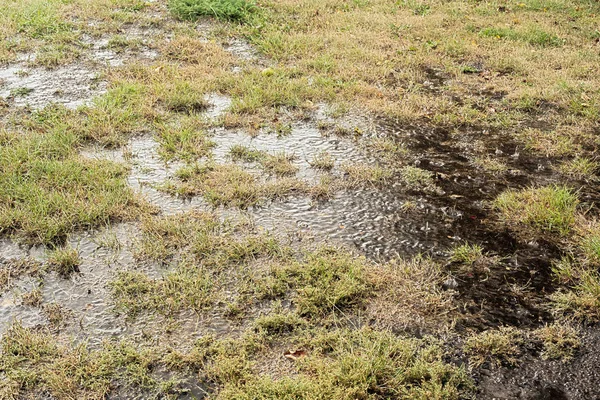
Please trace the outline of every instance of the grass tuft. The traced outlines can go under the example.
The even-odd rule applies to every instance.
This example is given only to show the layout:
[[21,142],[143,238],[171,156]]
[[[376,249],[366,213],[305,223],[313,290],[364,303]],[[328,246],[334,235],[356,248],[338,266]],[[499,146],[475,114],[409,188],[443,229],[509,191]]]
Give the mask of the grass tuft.
[[575,221],[575,214],[579,201],[577,195],[570,189],[563,186],[547,186],[543,187],[524,189],[519,191],[509,190],[502,193],[494,200],[493,205],[495,209],[499,211],[501,221],[518,230],[528,231],[532,230],[536,233],[554,233],[564,236],[570,232]]
[[214,17],[222,20],[237,21],[241,22],[245,21],[256,8],[253,2],[248,0],[169,0],[169,8],[176,17],[186,20],[194,20],[205,16]]
[[464,350],[469,357],[470,362],[473,367],[477,368],[486,362],[490,362],[498,366],[505,364],[512,366],[516,365],[521,352],[520,347],[523,341],[522,333],[515,328],[511,327],[501,327],[497,330],[490,330],[477,334],[472,334],[465,343]]
[[68,277],[75,272],[79,272],[80,258],[77,249],[72,248],[67,246],[68,247],[61,248],[54,250],[49,254],[48,258],[48,262],[53,269],[59,274],[64,277]]

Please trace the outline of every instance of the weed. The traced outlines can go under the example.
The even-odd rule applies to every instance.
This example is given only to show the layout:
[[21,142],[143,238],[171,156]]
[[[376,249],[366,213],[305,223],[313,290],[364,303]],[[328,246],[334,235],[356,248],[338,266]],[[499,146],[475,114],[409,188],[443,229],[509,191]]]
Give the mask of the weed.
[[500,212],[500,219],[505,223],[519,230],[532,230],[538,233],[555,233],[564,236],[570,232],[574,224],[576,208],[579,202],[576,194],[572,190],[562,186],[547,186],[543,187],[523,189],[519,191],[509,190],[502,193],[493,201],[494,208]]

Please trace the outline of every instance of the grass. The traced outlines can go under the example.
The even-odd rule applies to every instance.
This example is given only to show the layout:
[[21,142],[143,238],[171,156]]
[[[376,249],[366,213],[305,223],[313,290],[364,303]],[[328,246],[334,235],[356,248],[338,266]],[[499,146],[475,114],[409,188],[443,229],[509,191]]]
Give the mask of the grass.
[[591,180],[595,179],[595,175],[599,168],[600,164],[596,161],[588,158],[582,157],[575,157],[574,159],[564,162],[558,166],[558,170],[562,173],[569,177],[574,179],[587,180]]
[[535,337],[542,341],[543,347],[542,357],[545,359],[559,359],[563,361],[568,361],[572,359],[581,345],[580,335],[576,328],[570,324],[561,323],[557,322],[537,329],[533,333]]
[[205,165],[194,165],[180,169],[177,173],[180,182],[174,181],[162,188],[166,191],[186,195],[203,195],[208,202],[215,207],[220,205],[233,207],[246,208],[258,205],[267,201],[286,197],[293,194],[306,192],[306,184],[294,178],[285,178],[263,181],[236,165],[232,164],[219,165],[215,164],[207,164]]
[[37,276],[42,275],[45,271],[44,266],[39,262],[30,258],[24,258],[22,259],[17,259],[7,260],[0,263],[0,290],[3,290],[11,286],[13,280],[17,279],[24,275],[33,276]]
[[87,160],[78,155],[76,150],[82,141],[77,135],[59,125],[46,132],[33,132],[27,135],[4,131],[0,143],[0,234],[12,234],[29,241],[39,243],[50,243],[62,240],[75,229],[92,227],[105,224],[112,220],[130,219],[139,213],[141,203],[126,183],[126,169],[123,165],[101,160]]
[[189,309],[199,312],[214,304],[215,298],[211,276],[201,268],[193,265],[183,265],[160,279],[151,279],[142,272],[122,272],[117,275],[116,279],[111,282],[110,286],[117,310],[125,312],[131,316],[135,316],[144,311],[158,312],[167,316],[182,310]]
[[475,244],[464,243],[464,244],[454,247],[451,252],[450,257],[450,261],[457,262],[467,264],[473,264],[480,260],[484,257],[484,252],[483,248],[479,245]]
[[100,399],[105,397],[114,390],[116,384],[133,387],[136,391],[144,392],[148,395],[160,393],[161,383],[152,374],[157,358],[151,350],[139,349],[132,344],[125,342],[105,342],[99,350],[89,350],[83,345],[66,346],[57,343],[56,338],[44,329],[38,330],[25,328],[18,323],[11,325],[1,340],[2,351],[0,358],[0,373],[3,379],[1,391],[3,398],[18,398],[24,396],[36,397],[40,392],[45,392],[57,399],[64,400],[75,397],[79,398]]
[[209,156],[215,143],[208,138],[203,126],[197,123],[197,121],[192,117],[183,119],[177,123],[166,123],[158,126],[157,137],[160,146],[159,153],[163,159],[167,161],[176,160],[182,160],[191,162],[203,157]]
[[501,327],[497,330],[489,330],[477,334],[473,334],[465,341],[464,348],[465,353],[469,356],[469,362],[472,367],[477,368],[487,362],[499,366],[504,364],[513,366],[517,364],[522,353],[520,346],[523,342],[522,332],[512,327]]
[[21,296],[22,304],[26,306],[34,307],[38,307],[42,304],[43,298],[41,290],[39,288],[35,288],[35,289],[25,293]]
[[493,207],[498,211],[500,220],[507,225],[517,230],[526,231],[532,231],[537,234],[546,233],[552,233],[564,236],[572,230],[579,201],[576,194],[570,189],[563,186],[544,186],[546,187],[531,188],[520,190],[509,190],[502,193],[494,200]]
[[312,161],[309,163],[312,167],[318,170],[329,171],[334,168],[335,162],[334,158],[327,152],[323,151],[313,157]]
[[331,248],[323,248],[306,255],[304,260],[293,262],[275,263],[269,267],[268,273],[264,276],[250,277],[251,292],[263,298],[279,298],[285,295],[288,290],[294,290],[294,294],[291,298],[299,315],[318,317],[360,306],[371,292],[371,284],[367,276],[367,261],[361,258],[355,259],[351,254]]
[[559,315],[569,315],[582,320],[597,321],[600,319],[600,277],[596,271],[592,270],[581,270],[579,278],[573,286],[568,290],[561,290],[554,293],[550,296],[553,310]]
[[433,340],[406,339],[397,337],[387,332],[374,331],[366,328],[353,331],[337,330],[317,334],[311,339],[307,339],[308,356],[298,364],[296,376],[275,380],[268,377],[255,376],[236,384],[226,384],[218,398],[226,399],[327,398],[345,399],[368,398],[370,394],[376,393],[382,398],[407,398],[416,399],[435,398],[458,399],[461,395],[469,392],[471,384],[464,371],[443,361],[444,352],[440,345]]
[[247,162],[258,162],[264,170],[269,173],[280,177],[287,176],[291,176],[295,175],[299,168],[292,163],[296,157],[292,154],[288,154],[283,151],[275,154],[271,154],[267,152],[248,148],[248,147],[241,145],[235,145],[231,147],[229,154],[234,161],[241,160]]
[[370,165],[363,163],[349,163],[341,165],[341,169],[345,174],[348,184],[353,187],[364,185],[378,185],[383,184],[390,179],[392,175],[391,171],[383,167]]
[[489,156],[484,157],[476,157],[473,161],[474,164],[485,171],[494,175],[499,175],[503,174],[508,171],[508,166],[502,162]]
[[79,271],[80,259],[77,249],[69,247],[65,247],[54,250],[49,254],[48,258],[48,262],[53,269],[60,275],[64,277],[69,277],[73,273]]
[[402,181],[408,189],[415,190],[422,190],[431,191],[435,192],[440,190],[435,184],[434,179],[434,174],[431,172],[417,167],[411,166],[405,166],[400,169],[400,176]]
[[247,0],[170,0],[169,7],[172,13],[179,18],[191,20],[204,16],[214,17],[218,19],[237,21],[244,21],[255,9],[254,2]]
[[447,277],[439,264],[429,259],[419,257],[412,260],[406,260],[396,259],[375,268],[370,269],[370,277],[375,289],[373,298],[369,300],[367,307],[367,314],[377,326],[395,331],[411,331],[416,329],[443,330],[452,317],[454,311],[453,294],[449,291],[442,290],[442,284]]

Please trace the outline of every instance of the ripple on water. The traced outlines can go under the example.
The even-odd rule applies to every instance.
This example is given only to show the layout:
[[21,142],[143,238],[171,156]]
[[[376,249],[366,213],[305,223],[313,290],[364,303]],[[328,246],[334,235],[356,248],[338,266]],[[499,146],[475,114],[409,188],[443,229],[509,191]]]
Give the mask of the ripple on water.
[[106,83],[98,80],[98,72],[93,70],[82,64],[72,64],[63,66],[50,70],[42,68],[28,68],[23,64],[19,64],[0,69],[0,97],[11,100],[17,106],[29,106],[35,109],[42,108],[52,103],[57,103],[73,109],[85,104],[95,96],[106,91]]

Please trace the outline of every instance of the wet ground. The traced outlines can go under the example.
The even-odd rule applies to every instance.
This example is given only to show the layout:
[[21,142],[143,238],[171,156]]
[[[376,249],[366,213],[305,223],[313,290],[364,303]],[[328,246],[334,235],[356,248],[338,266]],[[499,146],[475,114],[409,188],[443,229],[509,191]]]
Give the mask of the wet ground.
[[[377,260],[426,254],[442,261],[450,248],[465,241],[481,245],[500,260],[482,274],[456,276],[459,302],[463,316],[457,326],[459,330],[488,328],[506,324],[522,327],[537,327],[552,318],[542,305],[554,288],[549,276],[551,260],[559,258],[560,252],[554,245],[541,241],[525,242],[494,225],[488,202],[504,189],[555,182],[558,178],[551,168],[553,161],[530,154],[504,134],[471,127],[453,132],[431,128],[408,126],[372,117],[356,116],[338,121],[327,117],[327,105],[318,105],[310,118],[292,123],[291,133],[279,136],[267,131],[252,135],[240,130],[214,128],[208,133],[217,146],[212,150],[214,162],[227,163],[230,148],[237,144],[272,153],[284,151],[295,156],[296,176],[306,182],[315,182],[319,175],[309,163],[318,153],[327,152],[334,158],[333,176],[344,175],[339,166],[349,161],[387,166],[412,165],[433,172],[440,191],[433,193],[407,188],[400,179],[391,179],[389,184],[340,190],[329,200],[316,200],[306,196],[295,196],[242,211],[217,209],[222,218],[251,218],[259,229],[269,231],[293,241],[328,242],[344,246]],[[13,320],[21,320],[26,327],[48,323],[42,308],[23,305],[20,299],[22,293],[41,288],[44,303],[58,303],[69,312],[68,322],[61,330],[62,337],[74,336],[88,341],[91,346],[98,345],[103,338],[124,335],[151,335],[161,329],[157,321],[137,319],[134,323],[113,312],[107,285],[117,271],[136,269],[158,277],[165,272],[160,266],[141,262],[133,256],[140,228],[134,223],[110,226],[95,231],[75,233],[68,240],[79,251],[82,259],[79,273],[66,280],[52,273],[18,279],[0,296],[0,334]],[[0,68],[0,95],[12,107],[41,108],[53,102],[72,108],[87,104],[107,89],[103,74],[106,69],[137,62],[150,63],[161,56],[146,42],[137,53],[120,53],[110,48],[107,39],[89,39],[87,60],[51,69],[30,66],[26,56],[18,63]],[[482,399],[600,399],[600,374],[594,370],[600,350],[600,337],[591,329],[585,334],[582,354],[569,364],[545,361],[531,355],[516,369],[483,370],[478,377]],[[141,194],[165,216],[192,210],[213,210],[202,197],[181,198],[164,193],[156,187],[172,178],[180,163],[166,163],[159,158],[157,139],[150,133],[132,138],[124,148],[115,150],[88,148],[81,153],[86,157],[107,159],[130,164],[129,185]],[[217,316],[188,314],[178,319],[181,334],[196,338],[206,332],[223,333],[240,328]],[[0,241],[0,260],[29,257],[44,262],[45,248],[18,245],[7,238]],[[374,138],[384,138],[407,148],[410,152],[395,159],[382,159],[365,143]],[[232,101],[226,96],[214,93],[205,98],[212,105],[199,117],[215,121],[226,112]],[[237,38],[224,43],[224,48],[244,62],[261,62],[253,49]],[[342,136],[318,128],[323,121],[360,127],[362,137]],[[506,165],[507,169],[498,174],[484,171],[474,163],[474,158],[490,156]],[[145,32],[133,27],[122,34],[129,38],[144,38]],[[590,203],[597,198],[591,189],[584,189],[582,198]],[[441,78],[432,76],[428,84],[433,91]],[[255,166],[243,165],[249,172],[261,174]]]

